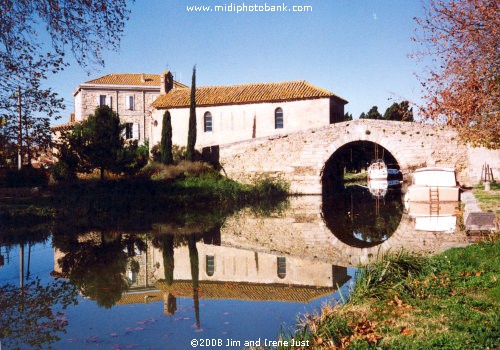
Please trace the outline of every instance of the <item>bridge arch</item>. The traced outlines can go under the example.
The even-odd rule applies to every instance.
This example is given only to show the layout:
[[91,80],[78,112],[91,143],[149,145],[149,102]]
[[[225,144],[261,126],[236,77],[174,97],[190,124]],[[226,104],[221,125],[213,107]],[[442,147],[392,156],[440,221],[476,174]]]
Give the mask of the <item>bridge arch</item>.
[[250,182],[262,176],[279,177],[289,182],[292,192],[304,194],[323,194],[322,178],[325,165],[332,155],[345,145],[354,142],[364,141],[373,143],[381,146],[394,157],[402,172],[405,179],[414,168],[426,166],[439,166],[456,168],[459,183],[467,179],[467,166],[468,162],[467,147],[459,143],[457,133],[452,129],[420,123],[364,119],[332,124],[327,126],[286,134],[243,141],[237,143],[217,146],[217,156],[227,175],[239,181]]
[[[347,128],[345,133],[344,133],[334,140],[331,143],[326,149],[322,159],[324,165],[332,155],[343,146],[358,141],[367,141],[381,146],[392,154],[401,168],[408,168],[407,158],[402,151],[391,142],[389,137],[386,133],[385,129],[377,128],[372,128],[368,125],[361,124],[356,124]],[[351,126],[350,124],[346,124],[346,126]]]

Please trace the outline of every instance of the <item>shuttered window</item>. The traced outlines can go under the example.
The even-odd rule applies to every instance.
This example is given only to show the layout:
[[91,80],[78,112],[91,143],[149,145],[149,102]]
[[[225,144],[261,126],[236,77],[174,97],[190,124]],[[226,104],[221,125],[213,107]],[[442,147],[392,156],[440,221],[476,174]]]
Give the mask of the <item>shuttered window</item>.
[[134,110],[134,97],[133,95],[129,95],[127,96],[126,97],[126,109],[129,110]]
[[212,116],[210,112],[206,112],[204,115],[204,131],[207,132],[211,132],[212,130]]
[[278,277],[282,279],[286,277],[286,258],[284,257],[277,257],[277,273]]
[[207,255],[206,258],[206,272],[207,276],[213,276],[215,269],[215,257],[212,255]]
[[283,110],[281,108],[277,108],[275,111],[275,129],[282,129],[284,126],[283,114]]

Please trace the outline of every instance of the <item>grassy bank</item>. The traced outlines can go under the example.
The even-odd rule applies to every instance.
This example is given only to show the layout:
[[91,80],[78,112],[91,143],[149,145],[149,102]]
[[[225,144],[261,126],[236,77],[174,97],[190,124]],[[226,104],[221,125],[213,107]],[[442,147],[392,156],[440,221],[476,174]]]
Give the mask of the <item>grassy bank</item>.
[[[302,316],[300,325],[293,337],[296,341],[309,341],[309,348],[316,349],[492,349],[500,347],[500,290],[498,281],[500,269],[500,243],[497,241],[453,249],[432,257],[424,257],[404,253],[386,256],[376,262],[361,268],[349,301],[343,305],[332,306],[328,305],[322,308],[320,314]],[[278,349],[291,349],[291,347],[279,347]]]
[[111,224],[116,227],[144,229],[152,223],[164,221],[182,223],[188,221],[206,221],[219,219],[247,205],[264,212],[272,209],[285,199],[288,194],[288,185],[282,181],[263,178],[250,185],[236,182],[221,175],[209,167],[200,163],[185,163],[169,167],[157,164],[148,167],[138,176],[131,178],[122,177],[100,181],[90,176],[72,183],[52,185],[43,189],[31,196],[4,198],[0,201],[0,226],[18,229],[19,225],[31,225],[54,220],[91,228],[97,225]]
[[484,191],[484,185],[482,184],[475,186],[472,191],[474,195],[477,199],[482,210],[486,212],[490,212],[495,213],[498,217],[500,214],[500,182],[492,182],[490,185],[490,191]]
[[367,179],[367,172],[362,172],[360,173],[345,173],[344,176],[344,183],[346,184],[365,183],[366,183]]

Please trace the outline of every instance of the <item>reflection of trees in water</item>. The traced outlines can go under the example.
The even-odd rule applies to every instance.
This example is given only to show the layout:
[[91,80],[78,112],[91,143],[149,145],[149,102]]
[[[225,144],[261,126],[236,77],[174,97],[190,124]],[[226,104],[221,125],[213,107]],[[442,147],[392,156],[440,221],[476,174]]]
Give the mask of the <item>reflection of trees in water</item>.
[[68,323],[65,318],[64,313],[58,310],[64,309],[71,304],[77,304],[77,298],[78,292],[72,284],[66,281],[57,280],[43,286],[37,278],[25,285],[21,292],[19,288],[9,285],[0,286],[0,336],[1,344],[5,349],[27,348],[46,348],[50,344],[60,340],[59,334],[64,332]]
[[388,239],[392,235],[399,225],[403,212],[403,204],[401,198],[401,194],[399,190],[389,190],[383,199],[378,199],[378,203],[379,209],[377,209],[377,199],[373,198],[368,189],[362,188],[358,186],[349,186],[343,193],[339,193],[329,196],[324,196],[322,209],[324,219],[328,227],[336,237],[346,244],[356,247],[368,247],[377,245]]
[[188,236],[188,245],[190,261],[191,272],[193,289],[193,296],[194,306],[196,318],[196,325],[199,329],[200,325],[199,302],[199,260],[198,251],[196,245],[196,240],[194,235]]
[[[165,282],[167,286],[172,286],[174,282],[174,269],[175,265],[174,258],[174,247],[187,246],[189,253],[191,274],[193,290],[193,298],[196,322],[197,328],[201,328],[199,302],[199,257],[198,250],[196,246],[196,242],[201,240],[206,244],[220,245],[221,241],[220,228],[222,224],[218,223],[208,229],[202,226],[198,228],[197,233],[193,233],[181,235],[177,235],[169,233],[165,233],[157,235],[153,238],[153,245],[159,248],[162,252],[164,266]],[[170,292],[167,295],[167,309],[166,311],[168,315],[173,315],[176,310],[176,296]]]
[[54,237],[54,246],[60,249],[64,256],[58,260],[63,274],[67,276],[72,284],[86,296],[96,301],[99,306],[109,308],[115,304],[121,297],[123,292],[129,288],[129,283],[125,276],[129,257],[135,256],[135,247],[140,250],[146,250],[146,245],[141,237],[132,235],[124,235],[113,233],[101,233],[93,235],[92,239],[78,241],[78,236],[71,235]]

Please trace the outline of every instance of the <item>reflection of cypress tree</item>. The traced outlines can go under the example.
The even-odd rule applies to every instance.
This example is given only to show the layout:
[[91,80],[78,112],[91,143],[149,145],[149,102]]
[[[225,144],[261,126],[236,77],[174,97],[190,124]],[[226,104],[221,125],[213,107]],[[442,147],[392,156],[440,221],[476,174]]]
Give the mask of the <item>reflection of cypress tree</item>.
[[173,274],[174,272],[174,235],[165,235],[163,239],[162,246],[163,261],[164,265],[165,280],[167,285],[172,285],[174,280]]
[[193,297],[196,319],[196,324],[199,329],[200,325],[199,304],[199,261],[198,252],[196,246],[196,240],[194,234],[187,237],[188,242],[188,246],[190,259],[191,272],[193,288]]

